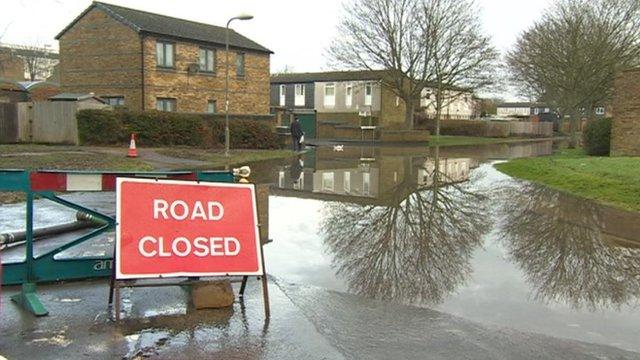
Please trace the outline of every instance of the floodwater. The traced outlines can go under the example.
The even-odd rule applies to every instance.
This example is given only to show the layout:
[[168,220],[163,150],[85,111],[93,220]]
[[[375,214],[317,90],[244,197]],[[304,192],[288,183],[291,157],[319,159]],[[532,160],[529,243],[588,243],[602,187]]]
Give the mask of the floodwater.
[[[280,283],[294,286],[284,292],[305,312],[299,319],[310,318],[325,336],[342,333],[326,322],[327,314],[309,315],[326,305],[322,299],[305,306],[310,294],[303,286],[311,286],[358,295],[349,299],[349,309],[362,318],[403,313],[392,304],[406,304],[440,311],[484,324],[616,347],[640,353],[640,214],[621,211],[513,179],[493,169],[493,163],[512,158],[548,155],[557,145],[547,141],[467,147],[379,147],[345,146],[342,152],[330,147],[318,147],[292,159],[251,163],[253,182],[269,186],[268,206],[258,206],[268,212],[268,235],[274,241],[265,247],[266,269]],[[40,199],[36,203],[35,223],[37,227],[72,221],[76,213]],[[112,254],[113,234],[67,250],[56,258]],[[66,198],[106,213],[113,213],[114,193],[74,193]],[[21,228],[24,220],[24,204],[0,205],[0,232]],[[127,338],[133,354],[150,343],[165,342],[166,333],[135,331]],[[71,240],[73,234],[35,243],[36,256]],[[19,247],[3,251],[3,262],[21,261],[25,256]],[[338,293],[322,294],[332,305],[345,303]],[[372,303],[369,299],[381,300],[390,306],[386,312]],[[165,310],[155,308],[144,317]],[[352,341],[333,340],[346,346]],[[426,313],[411,313],[417,319]],[[329,311],[340,313],[335,305]],[[371,348],[365,342],[360,350]]]
[[341,153],[330,147],[316,149],[287,162],[277,162],[252,168],[273,184],[269,201],[269,235],[275,242],[265,249],[269,273],[294,283],[308,284],[391,302],[431,308],[483,323],[640,351],[640,214],[621,211],[511,178],[495,170],[491,164],[509,158],[550,154],[554,145],[550,142],[455,148],[416,148],[346,147]]

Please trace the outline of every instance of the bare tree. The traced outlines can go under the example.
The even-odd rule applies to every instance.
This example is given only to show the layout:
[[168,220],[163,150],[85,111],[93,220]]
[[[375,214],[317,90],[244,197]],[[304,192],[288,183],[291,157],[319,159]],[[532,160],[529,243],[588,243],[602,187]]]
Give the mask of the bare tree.
[[30,82],[39,79],[46,79],[48,76],[52,68],[52,60],[56,58],[56,55],[46,47],[35,44],[37,45],[16,45],[14,48],[14,52],[16,56],[22,59],[24,63],[26,72],[28,74]]
[[339,36],[328,49],[331,59],[349,69],[388,70],[388,76],[383,80],[383,84],[393,91],[405,104],[405,126],[412,129],[414,111],[425,83],[430,79],[425,67],[426,51],[420,31],[422,16],[419,10],[420,0],[352,0],[345,4],[345,14],[338,26]]
[[474,0],[423,0],[421,6],[423,20],[421,24],[421,31],[428,56],[425,64],[426,71],[432,80],[432,85],[436,115],[435,120],[435,133],[436,137],[440,135],[440,125],[443,109],[461,96],[468,94],[487,87],[495,83],[498,66],[498,53],[491,44],[490,37],[483,34],[481,21],[478,15],[479,9]]
[[473,190],[458,176],[448,173],[447,160],[439,157],[438,149],[434,148],[433,156],[422,162],[420,169],[424,171],[425,177],[419,184],[410,159],[405,159],[405,175],[400,183],[382,199],[386,205],[364,205],[344,203],[329,203],[324,210],[323,231],[325,244],[334,257],[333,262],[338,274],[345,277],[350,290],[358,294],[380,299],[412,303],[418,302],[436,304],[466,281],[471,272],[470,260],[474,250],[480,246],[482,237],[492,226],[485,216],[488,198],[481,191]]
[[598,103],[605,102],[611,98],[615,73],[625,67],[637,65],[640,58],[640,0],[558,0],[555,5],[544,14],[541,20],[521,35],[515,46],[506,57],[512,79],[519,87],[523,93],[554,105],[565,115],[570,115],[571,146],[575,146],[578,121]]
[[576,308],[587,307],[591,309],[637,303],[640,296],[640,249],[631,247],[615,246],[606,242],[603,233],[604,226],[599,206],[592,202],[574,197],[536,185],[525,185],[504,189],[506,200],[500,212],[502,222],[500,226],[502,239],[510,256],[524,272],[527,280],[531,285],[536,298],[545,301],[563,301]]

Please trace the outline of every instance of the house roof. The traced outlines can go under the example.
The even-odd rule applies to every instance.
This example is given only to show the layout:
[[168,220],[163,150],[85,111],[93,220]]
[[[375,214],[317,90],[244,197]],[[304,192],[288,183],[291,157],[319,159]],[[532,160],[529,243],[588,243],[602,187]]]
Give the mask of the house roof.
[[507,103],[502,103],[497,105],[497,107],[505,108],[526,107],[552,107],[548,105],[543,103],[529,102],[505,102]]
[[[135,31],[139,33],[148,33],[199,41],[221,45],[225,45],[225,34],[226,28],[148,12],[119,6],[100,2],[93,2],[90,6],[58,34],[55,38],[58,39],[88,12],[94,8],[101,9],[113,18],[122,23],[130,27]],[[229,43],[231,47],[270,53],[274,53],[267,48],[230,29],[229,32]]]
[[388,70],[361,70],[359,71],[341,71],[319,72],[295,73],[290,73],[276,74],[271,76],[271,83],[294,83],[317,82],[346,81],[375,80],[380,80],[388,74]]
[[29,91],[36,88],[43,86],[55,87],[59,87],[60,86],[58,83],[46,81],[23,81],[18,83],[25,89]]
[[56,95],[49,98],[49,100],[54,101],[80,101],[90,99],[95,99],[99,101],[104,103],[104,100],[96,96],[92,93],[61,93]]

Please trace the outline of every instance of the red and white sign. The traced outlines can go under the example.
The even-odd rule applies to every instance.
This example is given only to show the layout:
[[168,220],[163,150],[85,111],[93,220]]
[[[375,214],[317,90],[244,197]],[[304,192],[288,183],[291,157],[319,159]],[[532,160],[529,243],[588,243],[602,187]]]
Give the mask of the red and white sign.
[[116,279],[192,276],[241,275],[262,275],[261,248],[258,227],[255,187],[251,184],[213,183],[167,180],[118,178],[116,189],[117,203],[116,248]]

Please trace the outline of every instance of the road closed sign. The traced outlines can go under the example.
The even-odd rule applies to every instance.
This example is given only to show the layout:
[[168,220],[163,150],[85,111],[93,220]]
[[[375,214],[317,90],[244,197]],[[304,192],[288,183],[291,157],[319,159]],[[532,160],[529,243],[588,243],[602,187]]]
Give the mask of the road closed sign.
[[255,189],[253,184],[213,183],[147,179],[136,179],[118,178],[116,190],[117,201],[116,250],[116,279],[192,276],[242,275],[262,275],[261,249],[258,228]]

